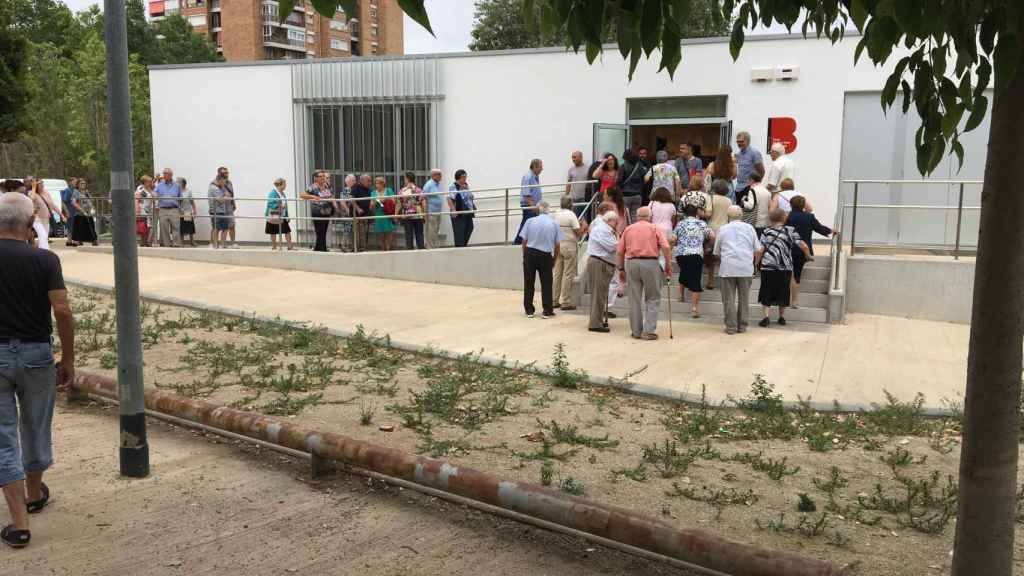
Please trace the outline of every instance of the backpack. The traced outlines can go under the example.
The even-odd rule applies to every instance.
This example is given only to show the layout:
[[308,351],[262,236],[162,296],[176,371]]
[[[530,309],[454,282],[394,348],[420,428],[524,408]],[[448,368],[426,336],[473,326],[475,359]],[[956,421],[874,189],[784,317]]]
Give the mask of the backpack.
[[740,206],[744,212],[755,212],[757,208],[757,196],[753,187],[748,187],[747,191],[739,201]]

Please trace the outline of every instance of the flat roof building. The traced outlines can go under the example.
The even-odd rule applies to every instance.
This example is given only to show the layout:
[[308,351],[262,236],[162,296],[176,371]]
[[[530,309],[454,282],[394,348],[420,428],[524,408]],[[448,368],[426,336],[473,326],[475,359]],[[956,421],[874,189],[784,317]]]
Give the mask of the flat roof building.
[[[434,55],[153,67],[150,72],[154,159],[157,166],[170,166],[193,182],[208,182],[220,165],[229,165],[238,195],[264,199],[275,177],[289,180],[289,195],[308,184],[314,168],[328,170],[338,184],[345,173],[383,175],[396,187],[402,172],[413,171],[422,182],[434,165],[443,168],[445,188],[456,169],[467,169],[472,188],[517,186],[533,157],[544,160],[543,183],[565,182],[572,151],[581,149],[588,163],[599,154],[642,145],[674,155],[680,142],[693,143],[697,154],[709,160],[740,131],[747,131],[767,162],[770,143],[782,140],[796,164],[796,188],[812,202],[820,222],[832,224],[842,192],[850,201],[853,187],[840,185],[845,178],[919,179],[914,154],[914,132],[921,123],[913,110],[905,116],[897,107],[884,114],[879,95],[899,55],[877,68],[865,58],[854,66],[855,35],[834,46],[826,40],[783,35],[749,37],[739,59],[733,63],[726,38],[684,41],[682,62],[672,78],[658,70],[658,54],[641,61],[631,82],[627,75],[627,64],[612,45],[590,66],[584,56],[560,48]],[[930,209],[893,211],[866,209],[859,214],[857,239],[869,243],[874,239],[925,245],[953,242],[955,212]],[[956,207],[958,189],[945,183],[924,186],[864,185],[858,191],[862,205],[881,202]],[[988,119],[975,131],[964,135],[965,164],[958,172],[955,157],[946,157],[932,178],[981,178],[985,162]],[[500,219],[478,221],[473,244],[504,240]],[[976,244],[978,212],[966,212],[962,226],[964,247]],[[240,240],[264,240],[262,221],[239,222]],[[263,205],[242,203],[239,214],[263,215]],[[981,187],[966,189],[965,205],[977,206]],[[556,206],[555,191],[548,190],[545,197]]]
[[147,3],[151,20],[158,20],[172,14],[179,14],[189,22],[196,33],[208,36],[227,61],[243,61],[347,57],[403,54],[404,50],[403,14],[396,0],[359,0],[357,13],[349,15],[339,9],[331,18],[320,16],[309,1],[296,2],[293,10],[282,18],[278,0],[152,0]]

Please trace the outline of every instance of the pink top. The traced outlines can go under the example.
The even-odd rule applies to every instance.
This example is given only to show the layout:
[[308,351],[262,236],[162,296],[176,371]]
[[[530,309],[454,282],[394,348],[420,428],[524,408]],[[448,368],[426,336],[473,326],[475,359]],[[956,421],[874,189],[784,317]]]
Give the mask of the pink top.
[[662,250],[669,247],[666,236],[662,233],[661,228],[640,219],[626,229],[619,241],[618,250],[619,263],[632,258],[657,258]]
[[649,206],[652,212],[652,222],[655,226],[659,227],[666,236],[669,236],[673,228],[673,224],[672,220],[676,212],[675,206],[671,203],[652,201]]

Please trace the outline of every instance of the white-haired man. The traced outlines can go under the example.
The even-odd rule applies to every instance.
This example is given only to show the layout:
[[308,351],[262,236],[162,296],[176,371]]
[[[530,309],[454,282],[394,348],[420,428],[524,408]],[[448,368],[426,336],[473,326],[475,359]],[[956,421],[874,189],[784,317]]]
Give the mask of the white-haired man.
[[442,188],[441,184],[442,178],[442,171],[437,168],[432,169],[430,178],[424,185],[422,190],[427,196],[426,235],[425,242],[428,249],[440,247],[438,239],[441,222],[441,213],[444,209],[445,205],[445,192]]
[[655,341],[658,337],[656,332],[662,287],[665,283],[665,278],[671,273],[668,265],[663,271],[659,264],[659,255],[664,256],[666,262],[671,262],[671,250],[664,232],[651,222],[652,214],[650,207],[643,206],[637,210],[637,221],[626,228],[619,241],[617,252],[617,261],[621,281],[627,285],[629,294],[630,312],[629,318],[632,338]]
[[720,261],[718,274],[721,288],[725,317],[725,329],[727,334],[741,333],[746,331],[749,321],[749,295],[755,264],[755,255],[762,248],[753,227],[742,220],[742,207],[733,205],[727,211],[728,223],[721,226],[716,233],[713,253]]
[[787,179],[795,180],[795,164],[791,157],[786,153],[785,145],[780,142],[776,142],[771,146],[770,153],[772,162],[768,169],[764,179],[764,186],[771,192],[776,192],[780,187],[782,180]]
[[156,186],[156,192],[159,223],[159,241],[161,246],[180,247],[180,220],[181,216],[180,205],[182,194],[180,186],[173,178],[173,172],[171,168],[164,168],[160,182]]
[[534,300],[535,282],[537,275],[540,279],[542,300],[542,319],[554,317],[552,290],[554,261],[558,256],[561,243],[565,238],[557,222],[548,215],[549,203],[541,201],[536,206],[537,214],[525,221],[517,237],[522,246],[524,277],[524,309],[527,317],[532,318],[535,314]]
[[590,287],[591,301],[589,331],[593,332],[606,333],[610,331],[607,322],[607,314],[608,298],[603,296],[607,294],[616,269],[615,262],[618,244],[614,229],[619,217],[612,202],[604,202],[597,207],[597,216],[590,227],[587,254],[586,278]]
[[[74,323],[66,292],[59,259],[53,252],[32,247],[28,242],[33,221],[33,203],[21,194],[5,194],[0,200],[0,258],[4,272],[0,277],[0,481],[12,523],[0,530],[0,539],[9,546],[20,548],[28,545],[31,538],[28,515],[42,511],[50,501],[50,490],[42,481],[43,474],[52,464],[51,426],[57,382],[65,386],[74,379]],[[57,322],[62,348],[59,375],[54,363],[51,341],[52,328],[51,309]]]

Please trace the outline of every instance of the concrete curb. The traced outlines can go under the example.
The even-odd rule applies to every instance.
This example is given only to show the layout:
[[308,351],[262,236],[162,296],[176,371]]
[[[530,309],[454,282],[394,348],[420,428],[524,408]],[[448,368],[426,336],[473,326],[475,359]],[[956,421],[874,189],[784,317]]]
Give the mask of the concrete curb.
[[[591,385],[612,388],[624,392],[664,399],[676,400],[691,404],[699,404],[702,397],[698,394],[678,391],[653,385],[632,383],[620,378],[588,375],[584,380]],[[270,317],[246,312],[242,310],[214,305],[187,299],[143,293],[141,297],[151,301],[193,309],[219,313],[230,316],[273,323],[288,324],[295,323],[279,317]],[[551,369],[531,363],[509,362],[504,357],[486,356],[481,353],[478,357],[478,362],[492,366],[502,366],[547,377],[555,375]],[[390,346],[398,350],[442,358],[455,359],[464,354],[422,345],[394,340],[389,338]],[[111,293],[115,290],[110,285],[71,278],[65,278],[65,284]],[[817,412],[835,412],[835,403],[808,400],[807,405]],[[947,408],[923,407],[923,414],[933,417],[950,416],[954,413]],[[869,405],[839,403],[839,412],[870,411],[873,407]],[[355,330],[326,328],[327,333],[339,337],[346,338],[355,334]],[[730,398],[715,398],[710,395],[707,399],[708,404],[718,406],[727,403]],[[798,410],[802,403],[784,399],[783,404],[788,410]]]

